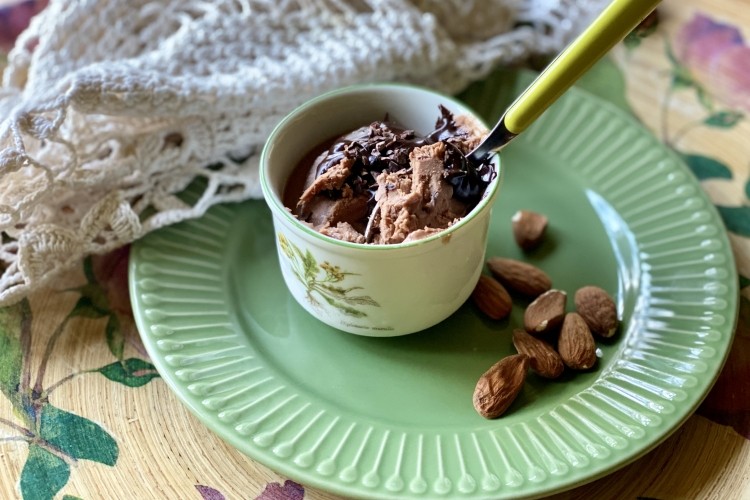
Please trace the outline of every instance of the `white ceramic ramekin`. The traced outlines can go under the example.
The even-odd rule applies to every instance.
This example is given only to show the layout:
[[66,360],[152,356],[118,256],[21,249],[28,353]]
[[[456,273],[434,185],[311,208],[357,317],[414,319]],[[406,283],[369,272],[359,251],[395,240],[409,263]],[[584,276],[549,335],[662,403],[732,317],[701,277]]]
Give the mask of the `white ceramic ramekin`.
[[311,314],[328,325],[354,334],[384,337],[408,334],[433,326],[455,312],[470,296],[483,267],[491,208],[497,196],[502,177],[499,158],[494,158],[498,174],[488,187],[484,197],[471,213],[446,230],[419,241],[390,245],[368,245],[345,242],[323,235],[296,219],[282,203],[284,187],[291,173],[305,154],[324,141],[385,117],[386,113],[395,121],[420,133],[433,131],[441,103],[455,114],[476,116],[471,110],[452,98],[419,87],[391,84],[369,84],[346,88],[322,95],[300,106],[281,121],[271,134],[261,156],[261,184],[264,197],[272,212],[278,256],[284,279],[291,294]]

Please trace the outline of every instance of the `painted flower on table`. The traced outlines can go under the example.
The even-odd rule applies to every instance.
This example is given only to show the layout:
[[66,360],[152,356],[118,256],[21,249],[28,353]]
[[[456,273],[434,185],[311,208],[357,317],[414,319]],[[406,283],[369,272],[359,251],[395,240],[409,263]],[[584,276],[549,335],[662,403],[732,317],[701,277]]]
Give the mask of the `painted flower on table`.
[[28,25],[32,17],[41,11],[48,4],[47,0],[27,0],[13,3],[0,7],[0,51],[7,52],[13,45],[18,36]]
[[299,484],[290,480],[286,480],[283,485],[275,482],[269,483],[261,494],[255,500],[303,500],[305,495],[304,488]]
[[689,72],[690,76],[702,85],[710,93],[732,107],[750,112],[750,47],[737,27],[715,20],[702,13],[696,13],[690,21],[681,27],[675,38],[674,55]]
[[[750,113],[750,47],[737,27],[714,19],[704,14],[696,13],[690,21],[681,26],[668,49],[668,55],[672,65],[672,89],[691,88],[696,91],[698,100],[709,114],[705,119],[695,121],[682,132],[700,127],[731,129]],[[741,296],[737,331],[729,357],[715,385],[697,412],[719,424],[731,426],[740,434],[750,439],[750,404],[748,384],[738,384],[737,380],[747,380],[750,357],[750,337],[746,333],[750,324],[750,301]],[[687,152],[676,149],[701,181],[711,180],[729,183],[736,182],[733,170],[714,157],[697,152]],[[746,203],[729,206],[717,202],[716,206],[729,232],[741,237],[750,238],[750,206]],[[750,282],[747,276],[740,275],[740,284],[744,289]],[[750,181],[745,180],[745,193],[750,197]],[[665,136],[674,145],[678,140]]]
[[[263,491],[254,500],[304,500],[305,495],[305,491],[303,486],[291,480],[286,480],[283,485],[277,482],[268,483]],[[195,487],[201,495],[204,500],[225,500],[226,498],[222,492],[212,487],[203,485],[195,485]]]

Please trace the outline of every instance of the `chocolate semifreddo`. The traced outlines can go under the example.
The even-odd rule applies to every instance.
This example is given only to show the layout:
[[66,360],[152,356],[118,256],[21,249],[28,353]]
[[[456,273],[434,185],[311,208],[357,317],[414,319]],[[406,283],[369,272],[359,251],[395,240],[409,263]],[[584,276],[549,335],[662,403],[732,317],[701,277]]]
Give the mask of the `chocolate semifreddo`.
[[424,137],[386,118],[321,144],[302,159],[290,177],[284,193],[284,203],[296,217],[323,234],[342,240],[356,243],[393,244],[417,240],[448,228],[470,212],[481,198],[487,186],[496,177],[496,169],[489,161],[475,167],[468,165],[459,153],[467,154],[487,135],[484,127],[468,116],[454,116],[442,105],[435,129]]

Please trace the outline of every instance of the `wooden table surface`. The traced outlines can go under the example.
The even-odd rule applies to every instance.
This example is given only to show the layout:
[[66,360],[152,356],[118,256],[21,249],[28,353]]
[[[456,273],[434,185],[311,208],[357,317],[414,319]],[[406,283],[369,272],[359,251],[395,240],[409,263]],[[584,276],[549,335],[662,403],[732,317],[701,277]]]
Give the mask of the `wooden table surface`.
[[[90,258],[49,287],[0,312],[0,498],[37,498],[280,499],[327,499],[335,496],[291,481],[232,449],[190,414],[159,377],[141,343],[131,315],[126,276],[128,249],[122,249],[109,255]],[[619,46],[596,78],[587,78],[581,85],[629,110],[668,147],[682,155],[723,217],[735,253],[741,289],[739,322],[729,359],[712,391],[694,415],[662,444],[637,461],[605,477],[553,498],[656,498],[661,499],[750,498],[750,160],[750,4],[745,0],[666,0],[659,8],[659,22]],[[0,6],[0,65],[19,21]],[[23,2],[29,12],[40,2]]]

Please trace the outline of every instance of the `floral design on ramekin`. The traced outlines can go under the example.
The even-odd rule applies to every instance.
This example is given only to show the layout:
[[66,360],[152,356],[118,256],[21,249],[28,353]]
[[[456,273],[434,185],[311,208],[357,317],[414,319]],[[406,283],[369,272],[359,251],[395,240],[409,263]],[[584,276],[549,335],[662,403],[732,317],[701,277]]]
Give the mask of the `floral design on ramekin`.
[[278,233],[279,246],[284,254],[289,260],[292,272],[301,284],[305,287],[307,298],[313,306],[318,306],[322,303],[315,297],[321,297],[328,304],[346,315],[359,318],[366,317],[367,313],[361,310],[358,306],[369,306],[380,307],[378,303],[368,295],[361,295],[356,291],[364,289],[359,286],[341,287],[347,276],[352,276],[358,274],[344,271],[339,267],[325,261],[319,264],[315,258],[309,250],[302,251],[299,247],[289,241],[282,233]]

